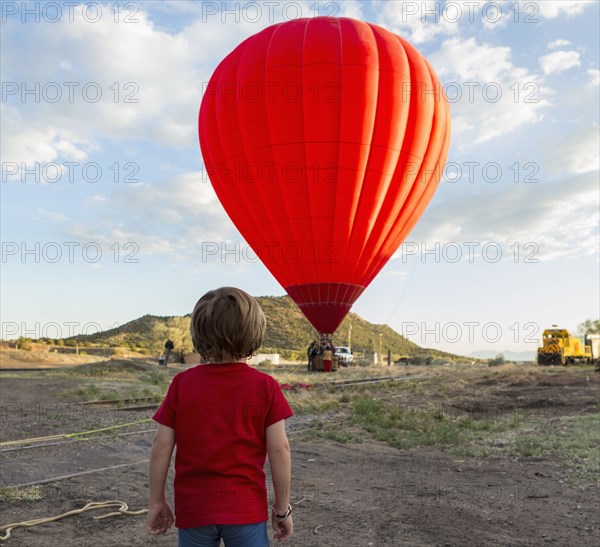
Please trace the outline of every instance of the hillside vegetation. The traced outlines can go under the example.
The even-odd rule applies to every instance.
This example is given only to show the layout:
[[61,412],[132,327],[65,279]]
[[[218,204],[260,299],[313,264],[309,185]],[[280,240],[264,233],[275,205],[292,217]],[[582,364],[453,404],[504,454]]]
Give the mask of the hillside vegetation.
[[[257,298],[267,318],[267,331],[264,343],[265,347],[299,350],[307,347],[318,334],[292,300],[287,296],[279,297],[261,297]],[[374,324],[351,312],[343,321],[334,337],[334,343],[340,346],[346,346],[348,342],[348,336],[351,326],[351,346],[358,351],[378,351],[379,345],[379,333],[383,334],[382,342],[385,350],[391,349],[393,354],[404,355],[413,355],[424,350],[405,338],[386,325]]]
[[[67,346],[126,347],[133,351],[156,353],[162,351],[166,340],[171,339],[175,345],[176,353],[182,355],[193,351],[189,332],[190,316],[163,316],[145,315],[116,328],[88,335],[75,336],[64,340],[46,342]],[[256,297],[267,317],[267,327],[263,347],[258,351],[263,353],[278,352],[289,358],[302,358],[310,342],[317,338],[318,334],[292,300],[287,296],[274,297],[273,296]],[[361,352],[378,351],[381,332],[384,353],[390,350],[395,357],[420,355],[434,357],[456,358],[454,355],[435,350],[424,349],[411,342],[386,325],[374,324],[351,312],[343,321],[334,338],[334,343],[339,346],[348,345],[348,336],[351,328],[351,344],[354,351]]]

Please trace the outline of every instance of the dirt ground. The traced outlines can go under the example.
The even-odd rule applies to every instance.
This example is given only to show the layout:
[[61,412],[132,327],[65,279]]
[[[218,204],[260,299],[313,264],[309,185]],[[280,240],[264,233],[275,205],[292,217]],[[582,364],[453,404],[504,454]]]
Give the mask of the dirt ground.
[[98,360],[98,356],[84,355],[63,354],[52,352],[42,352],[38,351],[32,352],[2,349],[0,352],[0,368],[20,368],[33,369],[57,366],[57,365],[64,366],[92,363]]
[[[597,480],[575,480],[569,463],[551,455],[540,457],[514,456],[496,449],[486,458],[458,457],[443,448],[421,447],[399,450],[381,442],[341,443],[328,440],[308,440],[303,432],[312,420],[326,421],[331,417],[325,414],[315,417],[304,415],[291,419],[288,428],[292,447],[293,473],[294,536],[286,545],[302,547],[423,546],[534,546],[538,545],[591,546],[600,545],[600,487]],[[88,440],[17,450],[9,445],[0,446],[1,486],[21,485],[33,481],[117,465],[122,466],[40,486],[38,500],[2,501],[0,525],[57,514],[81,507],[91,501],[124,500],[133,511],[147,507],[147,464],[154,425],[143,421],[153,414],[151,410],[122,411],[110,406],[85,406],[64,397],[80,380],[66,376],[56,377],[39,373],[2,373],[0,380],[2,441],[129,424],[113,433],[133,433],[125,436],[99,434]],[[542,428],[563,416],[579,416],[598,413],[600,374],[588,368],[541,370],[529,365],[524,373],[513,368],[495,371],[485,366],[463,372],[458,382],[450,382],[446,371],[421,368],[412,372],[429,376],[419,389],[398,391],[398,404],[415,406],[433,402],[476,418],[518,410]],[[177,545],[176,529],[157,539],[145,534],[145,516],[127,516],[94,521],[93,516],[105,513],[101,509],[29,529],[17,529],[4,545],[33,547],[54,545],[106,547]],[[167,494],[172,500],[172,469]]]

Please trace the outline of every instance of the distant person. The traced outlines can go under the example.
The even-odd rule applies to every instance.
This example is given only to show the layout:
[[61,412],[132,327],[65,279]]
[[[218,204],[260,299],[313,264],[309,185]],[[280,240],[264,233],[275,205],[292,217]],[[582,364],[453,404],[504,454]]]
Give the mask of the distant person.
[[268,453],[273,485],[274,501],[271,508],[271,520],[275,538],[280,542],[292,536],[293,528],[289,498],[291,483],[291,462],[289,445],[285,430],[285,420],[293,414],[275,378],[248,366],[246,361],[262,344],[266,322],[263,312],[255,299],[240,289],[225,287],[206,293],[197,303],[191,316],[191,332],[194,348],[207,362],[175,375],[162,405],[152,418],[159,423],[152,447],[149,474],[149,509],[146,529],[151,536],[165,533],[173,524],[174,516],[165,496],[165,484],[173,450],[177,443],[175,466],[175,524],[179,529],[179,547],[220,544],[222,538],[226,546],[268,546],[267,523],[267,490],[263,467]]
[[164,354],[159,356],[158,363],[159,366],[164,366],[165,364],[165,356]]
[[308,369],[310,372],[313,368],[313,365],[314,359],[318,354],[318,346],[317,342],[313,341],[310,345],[307,351],[308,363]]
[[324,350],[323,355],[323,368],[324,372],[328,372],[332,371],[332,367],[333,353],[331,349],[331,346],[327,345]]
[[174,350],[174,344],[170,339],[166,341],[165,346],[164,365],[166,366],[168,363],[171,352]]

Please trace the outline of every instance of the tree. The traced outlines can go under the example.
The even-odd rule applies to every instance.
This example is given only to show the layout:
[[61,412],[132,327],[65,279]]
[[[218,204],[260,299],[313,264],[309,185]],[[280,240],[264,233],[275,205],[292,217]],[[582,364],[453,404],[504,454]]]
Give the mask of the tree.
[[497,366],[505,364],[507,362],[503,354],[499,354],[494,358],[489,360],[488,362],[488,366]]
[[194,351],[191,338],[190,329],[190,317],[171,317],[164,322],[156,321],[151,328],[149,338],[149,346],[152,351],[160,353],[164,353],[166,340],[170,340],[174,343],[174,348],[171,355],[176,357],[179,362],[183,362],[186,355]]
[[31,351],[32,349],[32,338],[21,337],[17,340],[16,344],[16,348],[19,349],[27,351]]
[[586,334],[600,334],[600,319],[596,320],[587,319],[587,320],[578,325],[577,330],[578,335],[582,336]]

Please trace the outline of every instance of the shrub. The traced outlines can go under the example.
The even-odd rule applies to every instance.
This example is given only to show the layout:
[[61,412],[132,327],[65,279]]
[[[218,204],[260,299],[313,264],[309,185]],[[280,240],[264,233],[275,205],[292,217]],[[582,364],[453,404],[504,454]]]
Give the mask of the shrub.
[[17,349],[19,349],[27,351],[31,351],[32,349],[32,341],[30,338],[20,337],[17,341],[16,345]]
[[410,364],[419,366],[426,365],[424,366],[431,365],[433,362],[433,358],[429,355],[414,355],[410,357]]
[[488,360],[488,366],[499,366],[504,364],[508,361],[506,361],[503,354],[498,354],[495,358]]

